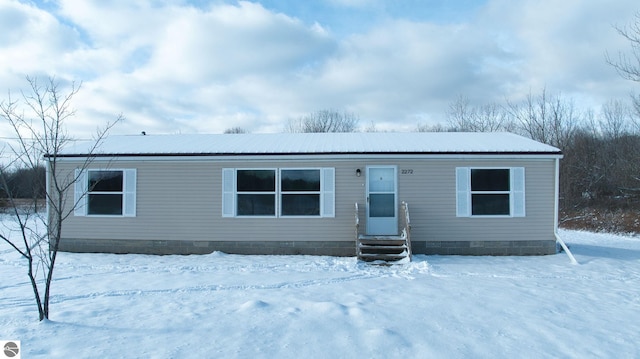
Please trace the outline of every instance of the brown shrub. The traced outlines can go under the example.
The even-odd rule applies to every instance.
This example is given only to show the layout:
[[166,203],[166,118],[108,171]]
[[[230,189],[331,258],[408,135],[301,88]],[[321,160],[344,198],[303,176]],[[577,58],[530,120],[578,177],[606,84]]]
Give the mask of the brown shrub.
[[569,211],[564,210],[560,212],[560,217],[559,224],[562,228],[614,233],[629,233],[640,234],[640,210],[632,209],[623,209],[619,208],[615,209],[607,209],[587,207],[586,208]]

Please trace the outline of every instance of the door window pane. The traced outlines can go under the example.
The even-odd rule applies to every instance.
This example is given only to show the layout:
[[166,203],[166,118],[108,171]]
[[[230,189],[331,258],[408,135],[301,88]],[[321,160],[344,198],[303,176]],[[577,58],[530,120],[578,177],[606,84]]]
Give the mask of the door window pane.
[[369,171],[369,192],[395,192],[395,183],[394,168],[371,168]]
[[370,194],[369,199],[369,217],[395,217],[395,194]]

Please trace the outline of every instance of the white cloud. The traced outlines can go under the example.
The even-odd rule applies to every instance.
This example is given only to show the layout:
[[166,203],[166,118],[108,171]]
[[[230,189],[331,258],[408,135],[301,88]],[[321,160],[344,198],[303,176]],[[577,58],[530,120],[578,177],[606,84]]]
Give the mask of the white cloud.
[[[479,92],[485,98],[498,98],[504,93],[501,82],[513,76],[503,63],[511,62],[511,55],[500,48],[490,36],[466,25],[439,25],[402,21],[392,21],[366,34],[353,36],[345,41],[339,55],[328,61],[320,73],[312,75],[309,80],[318,90],[327,96],[341,101],[340,105],[377,122],[404,122],[404,126],[415,127],[416,116],[421,119],[426,112],[442,112],[456,94]],[[335,92],[322,91],[330,86]]]
[[287,120],[315,110],[330,108],[350,110],[360,116],[364,126],[373,121],[381,128],[412,129],[419,120],[443,120],[448,104],[461,93],[477,104],[523,98],[529,91],[535,92],[546,86],[549,91],[561,92],[591,106],[625,96],[635,85],[620,79],[604,60],[605,50],[614,53],[628,46],[611,26],[632,20],[636,4],[630,0],[616,2],[576,0],[557,2],[491,0],[456,23],[390,16],[364,20],[357,17],[360,8],[383,10],[375,0],[332,0],[334,5],[346,6],[354,22],[375,23],[363,31],[344,35],[330,32],[331,24],[299,19],[281,9],[276,13],[255,2],[215,3],[202,7],[188,6],[181,2],[64,0],[51,12],[14,1],[0,0],[0,83],[12,89],[24,85],[24,75],[51,75],[85,82],[75,104],[79,110],[71,131],[85,134],[122,112],[128,119],[113,132],[222,132],[225,128],[240,126],[255,131],[280,131]]
[[509,96],[514,98],[521,97],[530,91],[536,92],[546,86],[550,90],[586,100],[585,105],[598,105],[606,101],[608,97],[623,97],[633,88],[633,84],[623,81],[605,61],[604,56],[606,51],[615,51],[625,45],[623,39],[614,31],[613,23],[628,21],[635,10],[631,1],[610,2],[606,1],[531,1],[514,3],[506,0],[496,0],[481,14],[482,18],[477,26],[492,29],[503,37],[506,46],[518,60],[516,65],[520,74],[511,85]]
[[49,13],[34,6],[20,3],[16,1],[0,1],[0,77],[4,86],[14,86],[21,87],[25,75],[41,74],[52,75],[66,72],[66,68],[60,60],[60,54],[71,52],[80,45],[78,35],[73,29],[58,22],[56,18]]
[[[126,45],[114,48],[120,50],[119,59],[140,58],[135,64],[129,64],[130,71],[111,71],[85,84],[83,91],[90,91],[85,97],[100,96],[86,111],[85,116],[103,120],[121,111],[128,117],[127,123],[142,123],[159,131],[168,132],[221,131],[231,126],[226,118],[241,122],[243,127],[255,129],[264,126],[281,131],[282,125],[259,124],[259,121],[269,121],[270,115],[267,111],[271,101],[263,100],[289,88],[289,78],[295,78],[297,73],[314,67],[335,48],[335,43],[318,24],[306,25],[297,20],[284,15],[271,13],[258,4],[242,2],[238,6],[226,5],[213,6],[205,10],[190,7],[145,9],[157,12],[149,16],[158,18],[163,17],[162,26],[146,32],[154,36],[140,36],[136,42],[144,47],[133,48]],[[120,37],[122,32],[115,30],[111,36],[108,30],[99,25],[98,30],[88,30],[101,44],[110,43],[109,36]],[[89,24],[95,11],[82,12],[75,9],[74,17]],[[111,50],[111,56],[105,54],[105,58],[116,57]],[[120,129],[133,127],[121,124]],[[103,52],[104,47],[91,52]]]
[[175,12],[157,35],[157,41],[149,65],[137,74],[141,76],[161,76],[169,81],[186,82],[230,81],[238,77],[256,74],[266,75],[290,72],[319,60],[332,45],[327,35],[316,26],[308,27],[296,20],[269,12],[259,5],[242,1],[238,6],[221,5],[205,12],[191,8]]

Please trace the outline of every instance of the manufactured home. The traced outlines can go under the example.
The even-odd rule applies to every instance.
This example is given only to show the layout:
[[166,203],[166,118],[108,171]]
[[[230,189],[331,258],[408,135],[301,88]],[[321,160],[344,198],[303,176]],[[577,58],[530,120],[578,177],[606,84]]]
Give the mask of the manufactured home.
[[[243,254],[299,254],[372,257],[376,253],[365,248],[379,244],[383,254],[400,257],[407,252],[417,254],[502,255],[539,255],[556,253],[559,161],[563,155],[557,148],[509,133],[290,133],[280,134],[155,135],[108,136],[92,154],[93,143],[77,143],[58,154],[55,173],[50,169],[49,175],[78,178],[66,196],[73,214],[64,221],[60,250],[78,252],[181,254],[221,252]],[[404,241],[404,250],[395,252],[390,248],[398,240]]]

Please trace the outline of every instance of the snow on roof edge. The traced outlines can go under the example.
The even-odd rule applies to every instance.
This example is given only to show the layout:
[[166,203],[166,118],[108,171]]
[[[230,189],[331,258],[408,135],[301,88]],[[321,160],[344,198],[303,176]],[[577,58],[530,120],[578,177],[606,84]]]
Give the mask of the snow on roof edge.
[[[201,156],[224,155],[256,155],[349,154],[513,154],[561,154],[560,149],[515,134],[503,132],[483,133],[443,132],[393,132],[389,133],[289,133],[267,134],[219,134],[137,135],[117,135],[106,137],[93,154],[97,156],[175,156],[184,155]],[[59,155],[63,157],[80,157],[88,155],[95,141],[81,141],[61,151]]]

